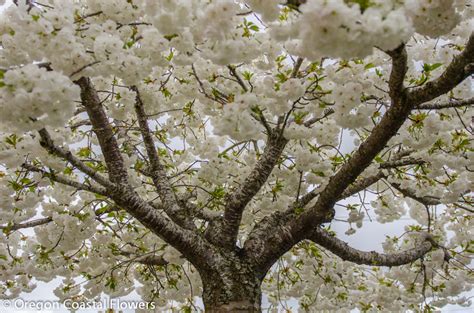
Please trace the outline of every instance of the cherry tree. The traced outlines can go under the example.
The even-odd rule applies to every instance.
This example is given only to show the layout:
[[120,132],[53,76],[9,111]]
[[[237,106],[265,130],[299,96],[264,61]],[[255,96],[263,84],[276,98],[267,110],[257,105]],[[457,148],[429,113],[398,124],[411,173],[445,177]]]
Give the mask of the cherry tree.
[[[261,312],[263,293],[271,308],[285,307],[288,299],[296,299],[303,310],[430,310],[450,304],[470,304],[462,293],[471,289],[474,278],[469,267],[474,252],[472,190],[474,176],[472,122],[474,55],[474,6],[471,0],[330,0],[287,1],[271,0],[81,0],[71,1],[47,0],[39,1],[15,1],[0,14],[0,213],[0,297],[9,299],[34,289],[36,283],[62,277],[62,284],[53,292],[62,300],[88,301],[104,293],[117,298],[136,290],[144,300],[156,303],[158,312],[168,309],[198,310],[196,302],[201,297],[207,312]],[[404,233],[384,239],[380,252],[359,250],[345,243],[331,227],[337,222],[347,224],[347,235],[366,232],[371,227],[368,218],[387,224],[408,216],[411,220]]]

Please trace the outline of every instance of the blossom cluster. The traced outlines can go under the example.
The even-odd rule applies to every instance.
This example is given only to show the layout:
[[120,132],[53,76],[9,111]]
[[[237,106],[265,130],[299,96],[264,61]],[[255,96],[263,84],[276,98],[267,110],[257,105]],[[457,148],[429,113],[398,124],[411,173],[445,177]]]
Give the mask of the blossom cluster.
[[75,109],[75,100],[79,99],[79,87],[73,84],[69,78],[57,72],[48,72],[45,68],[41,68],[34,64],[31,64],[17,69],[10,70],[3,74],[2,85],[4,86],[0,88],[0,101],[7,107],[12,109],[2,109],[2,114],[0,119],[2,131],[17,131],[21,132],[33,130],[38,130],[46,126],[57,127],[62,127],[73,114]]

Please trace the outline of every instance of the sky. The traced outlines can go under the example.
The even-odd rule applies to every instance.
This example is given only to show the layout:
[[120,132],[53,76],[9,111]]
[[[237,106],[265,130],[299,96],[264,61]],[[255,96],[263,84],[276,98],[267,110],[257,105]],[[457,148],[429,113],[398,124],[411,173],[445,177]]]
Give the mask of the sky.
[[[366,215],[363,228],[359,229],[354,235],[348,236],[344,234],[348,227],[346,223],[336,221],[331,224],[332,229],[338,233],[338,237],[343,240],[348,242],[353,247],[362,250],[369,251],[373,250],[382,252],[382,243],[386,236],[401,235],[404,231],[404,227],[410,224],[411,219],[407,216],[403,217],[399,220],[393,223],[387,224],[378,223],[374,217],[371,222]],[[43,300],[58,300],[53,293],[54,288],[61,282],[61,277],[48,283],[38,282],[37,287],[32,293],[22,293],[21,298],[27,301]],[[474,307],[468,308],[464,308],[459,306],[449,305],[442,309],[442,312],[472,312]],[[344,153],[351,151],[353,147],[351,137],[346,134],[342,149]],[[128,296],[121,299],[139,300],[137,293],[133,293]],[[17,310],[13,312],[26,313],[39,312],[36,310]],[[345,213],[338,210],[335,218],[345,218]],[[7,0],[3,6],[0,5],[0,14],[7,5],[11,4],[11,0]],[[77,312],[95,312],[95,310],[80,310]],[[41,312],[49,313],[50,312],[60,312],[56,311],[41,310]],[[124,310],[123,313],[132,312],[134,310]],[[474,297],[474,291],[468,294]],[[370,197],[366,200],[370,202]],[[0,303],[0,313],[2,308]]]

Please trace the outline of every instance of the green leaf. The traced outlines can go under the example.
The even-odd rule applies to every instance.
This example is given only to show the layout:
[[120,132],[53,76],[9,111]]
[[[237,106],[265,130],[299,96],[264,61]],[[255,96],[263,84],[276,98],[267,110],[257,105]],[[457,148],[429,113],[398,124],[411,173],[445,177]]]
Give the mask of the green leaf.
[[435,64],[424,63],[423,66],[423,71],[428,73],[429,72],[433,71],[438,68],[442,66],[444,64],[442,63],[433,63]]
[[276,76],[281,83],[286,82],[284,81],[288,80],[287,76],[283,73],[278,73]]
[[252,73],[248,71],[245,71],[242,73],[244,80],[249,81],[250,81],[254,74],[255,73]]
[[298,207],[297,206],[294,210],[294,211],[296,215],[299,215],[304,212],[304,208]]
[[10,186],[11,186],[14,191],[21,191],[19,190],[23,189],[23,186],[17,182],[15,181],[9,181]]
[[216,199],[223,199],[226,194],[225,189],[223,187],[219,186],[220,187],[216,187],[210,194]]
[[190,116],[190,117],[194,116],[194,113],[192,109],[194,103],[191,101],[187,103],[186,104],[183,108],[183,112],[186,116]]
[[293,114],[294,120],[296,124],[300,125],[304,122],[304,118],[310,113],[308,112],[294,112]]
[[369,63],[365,65],[364,68],[366,70],[376,67],[375,66],[373,63]]
[[63,174],[67,175],[71,175],[73,172],[73,168],[71,167],[67,167],[63,170]]
[[85,158],[90,157],[91,153],[91,151],[89,147],[83,147],[82,149],[81,147],[77,154],[78,156],[83,157]]
[[256,32],[259,31],[259,27],[257,25],[253,25],[249,27],[250,29]]
[[432,71],[442,66],[444,64],[440,63],[434,63],[436,64],[432,64],[431,67],[431,71]]
[[184,306],[182,309],[183,313],[192,313],[192,307],[190,306]]
[[166,88],[162,88],[161,93],[162,91],[162,93],[165,98],[171,98],[172,95],[170,91]]
[[110,288],[111,290],[115,290],[117,285],[116,279],[112,276],[108,276],[110,277],[107,277],[105,286]]
[[166,35],[163,37],[169,41],[171,41],[173,38],[178,37],[178,34],[173,34],[169,35]]
[[19,137],[15,134],[13,134],[5,138],[5,142],[10,145],[16,148],[16,146],[21,140],[21,138],[17,138]]
[[373,1],[367,0],[346,0],[345,2],[350,4],[351,3],[358,4],[360,8],[362,14],[363,12],[364,14],[365,10],[366,10],[373,5],[375,4],[371,2]]
[[166,57],[165,58],[169,63],[172,59],[174,55],[173,51],[171,51],[169,55]]

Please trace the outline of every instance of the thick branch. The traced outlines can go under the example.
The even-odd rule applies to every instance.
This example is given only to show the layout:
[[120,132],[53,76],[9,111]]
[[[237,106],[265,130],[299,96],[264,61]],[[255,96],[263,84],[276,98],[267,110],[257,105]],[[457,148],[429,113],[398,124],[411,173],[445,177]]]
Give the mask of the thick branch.
[[81,87],[81,97],[82,103],[86,109],[87,113],[92,125],[92,128],[96,135],[109,172],[109,177],[112,182],[117,184],[128,185],[128,176],[120,150],[107,116],[96,91],[89,78],[83,77],[75,82]]
[[460,54],[456,55],[442,74],[434,80],[428,82],[423,86],[413,89],[408,95],[408,101],[415,105],[415,106],[432,100],[450,91],[465,79],[474,73],[474,67],[471,65],[474,61],[474,33],[471,33],[470,37],[464,49]]
[[320,228],[316,228],[308,238],[317,244],[325,248],[344,260],[358,264],[362,264],[374,266],[398,266],[411,263],[419,259],[436,247],[437,245],[431,235],[427,234],[425,235],[424,240],[420,245],[412,249],[397,253],[384,254],[373,251],[369,252],[361,251],[351,247],[345,242],[331,235],[326,231]]
[[123,208],[139,221],[147,228],[178,250],[185,258],[198,267],[205,268],[214,264],[214,257],[216,253],[211,245],[202,238],[198,233],[181,227],[166,216],[162,214],[149,203],[143,200],[132,190],[126,187],[117,187],[113,192],[111,197],[119,206]]
[[[298,216],[290,212],[288,216],[277,214],[261,222],[266,226],[256,227],[245,245],[251,247],[260,245],[257,238],[268,232],[267,225],[280,228],[272,237],[266,238],[266,242],[257,257],[258,262],[266,272],[269,264],[303,238],[305,233],[317,225],[332,220],[332,207],[339,196],[372,161],[375,156],[381,151],[389,140],[395,135],[406,119],[412,109],[416,106],[449,92],[466,78],[474,72],[474,37],[472,33],[464,50],[454,58],[440,77],[408,92],[403,87],[403,80],[406,69],[406,53],[398,48],[388,53],[392,56],[392,70],[389,81],[390,93],[392,102],[391,106],[384,115],[379,124],[375,126],[370,135],[366,140],[352,156],[330,180],[325,189],[321,192],[315,205],[307,211]],[[275,254],[275,250],[280,250],[280,255]]]
[[403,95],[402,91],[404,87],[403,86],[405,75],[408,69],[407,62],[407,54],[404,43],[394,50],[385,52],[392,58],[392,68],[389,79],[389,94],[393,104],[400,101],[400,99]]
[[189,215],[205,221],[214,221],[214,220],[222,218],[222,213],[218,211],[214,211],[209,209],[205,207],[198,207],[196,204],[192,203],[185,199],[180,199],[179,201],[181,206],[185,208],[189,214]]
[[435,110],[449,108],[457,108],[462,107],[469,106],[474,104],[474,96],[473,98],[462,100],[450,100],[449,102],[441,103],[432,103],[422,104],[417,106],[416,109],[423,110]]
[[[392,57],[392,70],[389,82],[390,94],[392,101],[392,105],[384,115],[379,124],[376,125],[369,136],[352,155],[348,162],[344,164],[336,174],[332,177],[324,190],[320,193],[318,201],[309,211],[304,213],[300,219],[309,225],[318,214],[331,209],[337,200],[348,186],[353,183],[360,174],[367,168],[378,153],[382,151],[388,141],[395,135],[410,113],[411,108],[411,104],[405,101],[406,93],[403,87],[403,82],[404,76],[407,70],[407,56],[403,45],[394,51],[388,52]],[[324,213],[321,217],[326,217]]]
[[206,208],[201,208],[203,209],[197,210],[193,212],[196,217],[202,219],[206,221],[212,221],[222,217],[222,214],[219,212],[210,210]]
[[[377,182],[381,179],[387,176],[382,170],[379,170],[377,173],[371,176],[357,179],[354,183],[347,187],[338,199],[338,201],[344,199],[364,190]],[[426,163],[422,160],[412,158],[400,159],[400,155],[396,155],[393,161],[387,161],[380,164],[379,169],[387,169],[403,166],[417,164],[421,164]],[[298,208],[303,208],[313,199],[320,193],[315,189],[309,192],[301,198],[297,205]]]
[[266,181],[280,157],[288,141],[275,133],[269,136],[266,146],[262,155],[251,172],[242,184],[233,192],[228,195],[226,199],[224,215],[224,219],[221,232],[222,236],[221,242],[228,247],[233,247],[236,241],[243,212],[246,206],[261,188]]

